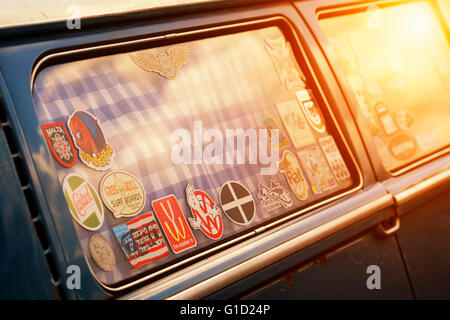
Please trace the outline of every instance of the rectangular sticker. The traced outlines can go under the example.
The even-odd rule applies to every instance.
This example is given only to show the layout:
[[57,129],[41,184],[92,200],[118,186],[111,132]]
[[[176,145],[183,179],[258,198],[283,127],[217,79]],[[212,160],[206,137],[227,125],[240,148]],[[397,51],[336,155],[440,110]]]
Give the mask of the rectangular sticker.
[[276,104],[277,109],[294,147],[296,149],[316,142],[310,128],[301,110],[299,105],[296,100],[292,100],[285,102]]
[[170,253],[164,239],[162,233],[155,220],[151,212],[122,224],[118,225],[113,228],[113,231],[126,257],[133,267],[136,268],[151,261],[158,259]]
[[297,153],[310,181],[311,188],[314,194],[318,194],[331,189],[338,186],[327,163],[323,155],[318,146],[314,146],[305,150],[299,151]]
[[335,142],[332,136],[328,136],[319,139],[319,143],[326,157],[330,167],[334,174],[337,179],[341,181],[350,178],[350,174]]
[[165,234],[174,253],[176,254],[196,246],[197,244],[196,240],[177,201],[176,197],[173,195],[169,195],[169,196],[152,201],[152,206]]

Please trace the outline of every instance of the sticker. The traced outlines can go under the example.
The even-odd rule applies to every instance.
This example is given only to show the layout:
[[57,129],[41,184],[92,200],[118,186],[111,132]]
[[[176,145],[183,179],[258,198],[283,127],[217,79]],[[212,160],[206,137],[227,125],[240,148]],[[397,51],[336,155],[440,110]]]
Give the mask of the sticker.
[[397,125],[396,125],[392,116],[388,110],[385,104],[381,103],[380,103],[375,106],[375,109],[379,120],[386,135],[390,136],[391,135],[395,134],[398,130]]
[[389,149],[392,155],[396,158],[400,160],[407,160],[413,157],[416,152],[417,146],[416,141],[412,138],[404,134],[400,134],[392,139],[389,145]]
[[162,233],[155,220],[152,213],[150,212],[141,216],[122,224],[118,225],[113,228],[113,231],[127,259],[134,268],[136,268],[147,263],[161,258],[167,255],[169,252],[168,248],[164,240]]
[[296,92],[296,96],[311,127],[318,132],[321,133],[325,132],[326,128],[324,119],[322,114],[320,110],[314,100],[311,90],[301,90],[303,91]]
[[395,121],[398,126],[401,130],[406,131],[411,128],[412,124],[413,124],[414,120],[410,113],[404,110],[403,110],[395,113]]
[[299,151],[297,153],[303,166],[305,169],[309,180],[311,184],[311,188],[314,194],[318,194],[331,189],[338,186],[327,163],[323,155],[318,146],[314,146],[305,150]]
[[228,218],[233,222],[240,225],[247,225],[251,223],[255,217],[255,209],[256,209],[254,200],[251,194],[247,188],[243,185],[238,182],[234,181],[226,181],[222,186],[220,192],[220,200],[222,208]]
[[86,165],[92,169],[104,171],[110,168],[114,154],[113,148],[108,144],[100,126],[100,123],[98,119],[88,112],[76,109],[68,119],[68,127],[79,153],[80,160]]
[[434,129],[429,129],[431,130],[424,131],[416,134],[414,137],[420,150],[423,152],[431,151],[430,150],[439,148],[442,144],[441,138],[438,132]]
[[305,88],[305,77],[297,68],[290,44],[282,37],[275,39],[265,38],[265,48],[269,55],[276,69],[280,79],[283,84],[289,90],[293,89],[297,90]]
[[378,152],[380,158],[384,166],[384,167],[389,168],[392,164],[392,157],[387,146],[381,138],[377,136],[376,136],[372,138]]
[[146,201],[146,197],[144,189],[142,185],[136,177],[129,173],[124,171],[113,171],[104,176],[100,184],[100,195],[105,205],[113,214],[115,218],[130,217],[137,215],[143,208]]
[[172,249],[175,254],[179,253],[196,246],[197,242],[186,220],[175,196],[170,194],[169,196],[152,201],[152,206]]
[[268,138],[270,142],[271,140],[271,131],[274,130],[278,130],[279,134],[278,135],[278,141],[275,142],[272,147],[275,148],[281,148],[288,145],[289,143],[288,139],[286,138],[279,127],[278,123],[276,119],[270,115],[268,115],[264,120],[264,126],[268,132]]
[[282,120],[294,147],[295,148],[299,148],[303,146],[315,143],[314,137],[304,117],[296,100],[292,100],[282,103],[277,103],[276,106]]
[[116,265],[116,261],[114,252],[109,243],[104,237],[99,234],[95,234],[90,237],[89,244],[89,249],[92,257],[94,261],[98,267],[105,271],[112,271]]
[[341,181],[350,178],[350,174],[335,142],[332,136],[328,136],[319,139],[319,143],[321,147],[331,169],[337,179]]
[[158,54],[153,50],[147,50],[130,53],[129,55],[132,61],[143,70],[151,72],[155,72],[170,79],[174,79],[179,72],[182,66],[188,62],[189,56],[189,48],[182,46],[177,46],[166,49],[166,52],[159,52]]
[[188,218],[189,223],[194,230],[200,230],[208,237],[214,240],[220,239],[223,234],[223,227],[222,214],[221,210],[207,193],[201,190],[194,190],[193,185],[187,184],[186,191],[187,202],[191,210],[193,218]]
[[61,122],[58,123],[43,125],[41,127],[43,131],[44,135],[53,155],[60,164],[65,167],[71,167],[75,165],[76,161],[76,157],[75,148],[63,123]]
[[284,173],[286,179],[291,189],[296,197],[301,200],[306,200],[308,196],[308,185],[304,177],[298,161],[294,154],[288,150],[284,150],[281,160],[278,167],[280,172]]
[[268,187],[259,182],[258,188],[258,192],[257,197],[261,200],[261,204],[264,209],[269,212],[277,209],[281,207],[286,208],[291,207],[293,203],[290,195],[288,190],[279,183],[273,180],[270,180],[270,184]]
[[63,181],[63,189],[66,201],[73,217],[81,226],[88,230],[93,231],[98,230],[103,225],[104,219],[104,210],[100,198],[94,188],[90,183],[80,176],[75,174],[68,174]]

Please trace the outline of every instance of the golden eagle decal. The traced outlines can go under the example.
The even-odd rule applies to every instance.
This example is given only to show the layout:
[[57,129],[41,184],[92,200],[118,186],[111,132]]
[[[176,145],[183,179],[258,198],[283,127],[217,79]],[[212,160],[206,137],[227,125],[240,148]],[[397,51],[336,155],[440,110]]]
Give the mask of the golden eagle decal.
[[161,52],[156,55],[154,49],[148,50],[144,50],[131,53],[129,55],[132,61],[138,66],[144,70],[151,72],[156,72],[170,79],[174,79],[183,65],[187,63],[189,56],[189,51],[187,47],[180,46],[176,46],[167,49],[166,52]]

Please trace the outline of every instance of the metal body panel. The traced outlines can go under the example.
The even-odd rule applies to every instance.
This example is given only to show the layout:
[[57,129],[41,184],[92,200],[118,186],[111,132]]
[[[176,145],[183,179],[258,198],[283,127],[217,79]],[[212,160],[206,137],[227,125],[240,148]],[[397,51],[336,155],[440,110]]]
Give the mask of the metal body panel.
[[[252,290],[239,298],[245,299],[380,299],[412,299],[412,295],[399,250],[394,237],[380,238],[373,233],[369,233],[331,253],[319,257],[314,261],[296,267],[283,274],[266,285]],[[374,289],[370,290],[366,287],[369,276],[366,269],[371,265],[376,265],[380,267],[380,279],[381,289]]]
[[443,196],[434,197],[424,204],[418,207],[401,217],[402,226],[398,233],[398,237],[401,248],[404,253],[406,261],[417,299],[450,299],[450,256],[448,253],[449,249],[450,225],[450,196],[450,185],[442,188]]
[[26,205],[26,201],[22,192],[3,130],[0,128],[0,157],[1,177],[4,185],[0,189],[0,233],[2,237],[0,247],[0,280],[1,286],[0,299],[55,299],[54,287],[51,281],[51,275],[40,244],[36,237],[31,220],[31,216]]

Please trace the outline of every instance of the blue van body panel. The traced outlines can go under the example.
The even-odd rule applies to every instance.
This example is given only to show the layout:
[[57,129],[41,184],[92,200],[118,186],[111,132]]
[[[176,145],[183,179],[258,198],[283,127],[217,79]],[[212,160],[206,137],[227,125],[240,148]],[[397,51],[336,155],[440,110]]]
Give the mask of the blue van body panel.
[[32,225],[30,212],[27,207],[25,198],[22,192],[5,135],[4,131],[0,129],[0,162],[2,186],[0,190],[0,282],[1,286],[0,299],[54,299],[55,288],[51,281],[51,275],[43,252]]

